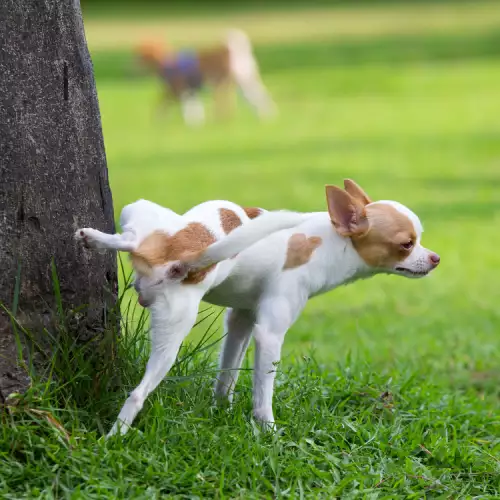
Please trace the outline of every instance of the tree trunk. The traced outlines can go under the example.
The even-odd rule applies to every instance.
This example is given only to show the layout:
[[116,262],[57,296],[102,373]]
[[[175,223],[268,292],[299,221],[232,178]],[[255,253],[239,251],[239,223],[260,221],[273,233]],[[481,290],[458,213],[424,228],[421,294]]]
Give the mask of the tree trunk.
[[[18,298],[17,315],[22,326],[40,332],[54,323],[56,304],[52,275],[52,260],[56,266],[63,307],[67,310],[80,309],[79,325],[71,333],[86,342],[92,337],[102,335],[106,314],[116,297],[117,287],[116,259],[111,253],[104,255],[82,251],[72,237],[78,227],[95,227],[107,232],[114,232],[114,219],[93,70],[86,43],[79,0],[1,0],[0,5],[0,303],[12,310],[14,299]],[[29,382],[29,375],[17,362],[16,340],[9,315],[2,311],[0,315],[0,400],[12,392],[24,389]]]

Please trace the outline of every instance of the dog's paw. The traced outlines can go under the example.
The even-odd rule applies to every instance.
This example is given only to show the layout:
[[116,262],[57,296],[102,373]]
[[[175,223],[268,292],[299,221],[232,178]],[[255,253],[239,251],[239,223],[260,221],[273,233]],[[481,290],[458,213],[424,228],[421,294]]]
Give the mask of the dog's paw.
[[117,420],[111,429],[105,437],[106,441],[110,439],[115,436],[124,436],[129,434],[143,436],[143,432],[139,430],[130,426],[124,422]]
[[272,408],[262,408],[258,409],[253,409],[253,416],[255,420],[259,425],[263,432],[275,432],[277,429],[272,411]]
[[98,235],[99,237],[100,232],[94,229],[90,228],[82,228],[75,231],[74,238],[78,241],[80,241],[85,248],[100,248],[99,240]]

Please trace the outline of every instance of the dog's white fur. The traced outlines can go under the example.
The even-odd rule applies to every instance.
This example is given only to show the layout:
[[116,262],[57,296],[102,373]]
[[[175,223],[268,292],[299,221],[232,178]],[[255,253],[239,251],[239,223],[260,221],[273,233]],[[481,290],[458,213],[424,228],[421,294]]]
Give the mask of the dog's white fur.
[[[328,212],[301,214],[266,212],[250,222],[240,206],[224,201],[207,202],[197,206],[182,216],[152,203],[142,200],[125,207],[121,213],[122,235],[108,235],[92,229],[77,230],[76,237],[91,246],[133,252],[145,236],[158,229],[172,234],[192,221],[203,222],[220,241],[210,247],[199,260],[188,265],[201,268],[210,263],[221,261],[200,284],[189,285],[177,280],[163,280],[170,264],[155,267],[151,276],[138,277],[136,287],[149,305],[151,312],[152,351],[143,380],[129,396],[109,434],[125,432],[141,409],[148,394],[155,389],[173,364],[181,343],[194,324],[201,300],[229,308],[226,315],[226,335],[220,358],[220,368],[215,387],[215,397],[232,400],[240,366],[252,335],[256,344],[254,374],[253,416],[270,427],[274,424],[272,405],[273,389],[276,367],[286,332],[297,319],[309,298],[350,282],[380,273],[398,274],[409,277],[417,277],[428,273],[438,264],[439,257],[421,245],[422,226],[417,216],[398,202],[386,201],[375,202],[408,217],[416,236],[411,254],[395,265],[375,266],[367,264],[357,251],[350,237],[343,236],[341,228]],[[291,236],[298,233],[309,237],[320,238],[321,243],[304,265],[286,269],[287,251]],[[226,236],[221,228],[217,210],[222,207],[232,209],[243,220],[243,225]]]
[[244,97],[247,101],[256,111],[258,115],[262,118],[273,116],[277,113],[277,108],[269,93],[263,83],[260,74],[257,62],[254,55],[251,42],[247,34],[241,30],[237,29],[232,29],[227,32],[226,42],[230,56],[230,69],[233,79],[241,90]]
[[[240,206],[227,201],[211,201],[200,204],[181,216],[166,208],[145,200],[140,200],[123,208],[120,219],[123,233],[110,235],[91,228],[81,228],[75,234],[75,238],[81,241],[88,247],[129,252],[137,250],[145,237],[158,230],[172,235],[192,222],[200,222],[219,240],[210,246],[198,260],[190,262],[175,279],[169,278],[169,270],[178,263],[157,266],[150,275],[136,276],[135,288],[139,291],[142,303],[149,306],[151,311],[151,327],[152,353],[143,379],[127,400],[110,434],[117,432],[119,421],[125,429],[130,425],[141,408],[147,396],[161,381],[172,366],[182,341],[189,332],[196,320],[199,304],[207,291],[218,286],[225,279],[236,264],[236,260],[231,258],[264,237],[277,231],[299,225],[309,215],[290,212],[267,212],[252,221]],[[220,209],[232,210],[244,224],[226,235],[221,223]],[[181,281],[190,269],[203,268],[216,263],[216,267],[200,283],[187,285]]]
[[[227,32],[225,43],[229,52],[229,65],[230,75],[237,86],[241,91],[243,97],[254,110],[260,118],[268,118],[277,114],[277,108],[262,80],[251,42],[247,34],[240,29],[232,29]],[[203,103],[198,93],[186,92],[181,97],[183,116],[186,124],[192,126],[202,125],[205,121],[205,112]],[[221,88],[219,92],[228,91],[228,89]]]

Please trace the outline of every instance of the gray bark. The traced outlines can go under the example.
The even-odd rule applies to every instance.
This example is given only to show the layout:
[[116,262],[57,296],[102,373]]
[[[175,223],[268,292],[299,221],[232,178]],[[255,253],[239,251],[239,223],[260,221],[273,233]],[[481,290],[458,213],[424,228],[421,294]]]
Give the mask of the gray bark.
[[[82,251],[72,238],[77,227],[93,227],[109,232],[114,232],[114,219],[93,70],[86,43],[79,0],[1,0],[0,5],[0,302],[10,309],[15,295],[17,271],[21,269],[18,317],[24,327],[38,331],[53,324],[55,307],[51,263],[53,258],[58,272],[63,306],[68,309],[84,307],[73,334],[86,341],[103,330],[106,312],[112,305],[117,289],[116,258],[110,254],[102,255]],[[15,340],[9,316],[2,312],[0,316],[0,401],[13,391],[23,390],[29,381],[26,371],[18,366]]]

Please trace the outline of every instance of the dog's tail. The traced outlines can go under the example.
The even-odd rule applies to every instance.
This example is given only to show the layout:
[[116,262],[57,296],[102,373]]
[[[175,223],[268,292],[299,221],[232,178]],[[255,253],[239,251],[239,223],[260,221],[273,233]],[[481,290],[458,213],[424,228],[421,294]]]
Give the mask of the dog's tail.
[[201,252],[187,256],[185,261],[192,270],[202,269],[227,259],[233,258],[239,253],[266,237],[278,231],[295,227],[305,221],[312,214],[304,213],[299,213],[284,211],[277,211],[273,212],[266,212],[234,230],[227,236],[209,246]]

